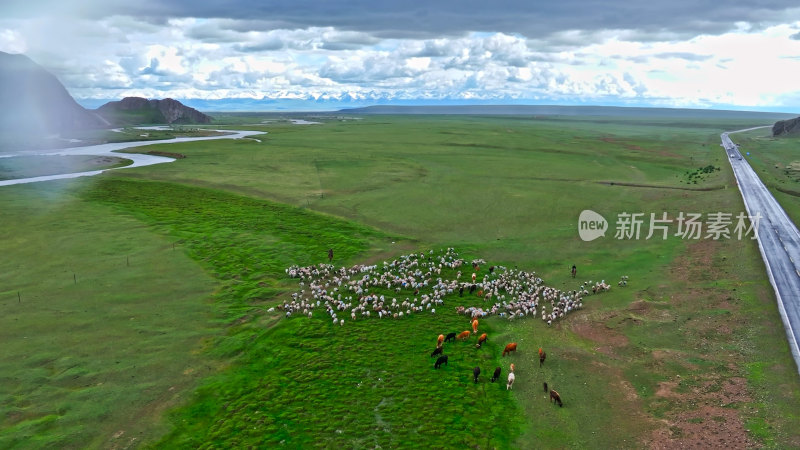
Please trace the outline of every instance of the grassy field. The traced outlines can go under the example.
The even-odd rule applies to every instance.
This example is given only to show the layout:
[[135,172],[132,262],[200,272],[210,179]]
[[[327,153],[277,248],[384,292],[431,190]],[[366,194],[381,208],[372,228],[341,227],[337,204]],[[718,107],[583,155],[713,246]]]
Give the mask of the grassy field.
[[[543,447],[742,446],[791,447],[800,445],[800,384],[755,244],[751,241],[646,237],[647,223],[639,239],[614,239],[615,224],[620,213],[737,213],[744,209],[718,138],[720,131],[752,124],[700,121],[506,117],[370,117],[354,121],[331,120],[321,125],[263,124],[261,139],[178,144],[169,147],[187,157],[173,163],[127,170],[90,179],[0,190],[4,260],[0,261],[0,304],[15,313],[0,316],[6,347],[0,372],[0,447],[121,447],[156,442],[163,447],[216,447],[283,444],[293,447]],[[580,280],[605,280],[613,284],[612,292],[587,298],[584,309],[548,327],[538,319],[485,321],[492,344],[478,355],[470,344],[454,349],[457,359],[442,372],[435,372],[428,354],[438,333],[468,326],[450,307],[466,302],[450,299],[443,313],[404,321],[363,321],[336,328],[323,319],[283,318],[267,311],[298,285],[283,275],[285,266],[323,262],[327,247],[334,247],[339,265],[381,260],[417,249],[452,247],[495,264],[535,271],[551,286],[573,289],[568,267],[576,263]],[[520,342],[514,395],[497,385],[471,383],[471,362],[477,357],[488,367],[498,363],[501,344]],[[610,229],[605,237],[587,243],[578,239],[577,217],[586,208],[607,218]],[[542,392],[543,380],[561,392],[565,407],[552,407]],[[535,349],[541,346],[548,351],[548,363],[540,370]],[[84,334],[53,349],[72,328]],[[628,287],[615,286],[622,274],[631,277]],[[78,310],[88,298],[95,308]],[[693,176],[707,166],[720,169]]]

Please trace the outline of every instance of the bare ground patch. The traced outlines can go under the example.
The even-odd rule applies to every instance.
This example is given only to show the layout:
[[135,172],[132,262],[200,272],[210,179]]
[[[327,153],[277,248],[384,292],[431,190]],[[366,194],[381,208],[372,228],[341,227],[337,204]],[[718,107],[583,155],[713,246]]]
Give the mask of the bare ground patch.
[[723,381],[715,380],[706,381],[685,394],[675,392],[679,382],[673,381],[660,383],[656,395],[661,398],[680,399],[689,398],[694,408],[674,415],[665,420],[665,426],[653,432],[649,446],[651,449],[724,448],[752,448],[757,444],[749,435],[743,424],[738,410],[729,406],[737,403],[749,401],[750,397],[747,391],[746,382],[743,378],[735,377]]
[[[670,301],[683,321],[682,329],[696,351],[661,350],[652,352],[655,360],[676,360],[695,373],[690,379],[673,376],[669,379],[658,383],[654,395],[656,400],[667,400],[670,407],[664,412],[663,426],[653,432],[645,444],[651,449],[720,448],[751,448],[758,445],[745,428],[739,405],[754,402],[745,378],[739,376],[741,355],[734,351],[715,351],[734,334],[740,325],[739,307],[729,292],[719,288],[693,288],[675,292]],[[712,240],[699,240],[688,244],[686,253],[674,262],[670,274],[674,283],[687,286],[695,286],[714,279],[724,279],[713,260],[720,250],[720,243]],[[683,364],[691,356],[727,367],[728,372],[719,373],[713,369],[701,373],[698,366]]]
[[602,318],[594,318],[590,322],[588,314],[576,318],[570,325],[572,331],[581,338],[591,341],[596,344],[594,350],[612,357],[616,356],[616,348],[628,346],[628,339],[625,335],[614,329],[607,326],[602,322],[614,316],[613,315]]

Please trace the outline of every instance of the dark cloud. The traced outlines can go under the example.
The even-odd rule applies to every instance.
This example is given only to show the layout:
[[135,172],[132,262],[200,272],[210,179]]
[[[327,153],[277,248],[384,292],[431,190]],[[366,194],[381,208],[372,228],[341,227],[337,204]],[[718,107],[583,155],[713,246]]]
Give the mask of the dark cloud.
[[[625,0],[590,1],[586,0],[565,0],[546,2],[536,2],[528,0],[509,0],[501,3],[484,0],[441,0],[421,2],[402,2],[383,0],[353,0],[343,1],[295,0],[290,2],[275,0],[253,2],[249,0],[182,0],[166,2],[159,0],[130,1],[126,0],[95,0],[98,4],[92,8],[84,8],[86,14],[105,15],[132,15],[157,23],[174,17],[235,18],[238,31],[256,31],[280,28],[293,29],[330,26],[343,30],[362,31],[381,38],[418,38],[459,35],[471,31],[517,33],[531,38],[563,30],[629,29],[657,33],[669,32],[682,34],[719,33],[735,28],[737,22],[746,22],[758,27],[770,22],[785,20],[787,10],[797,7],[796,0],[679,0],[640,2]],[[22,4],[22,0],[11,0],[13,4]]]
[[251,52],[274,51],[283,49],[285,47],[285,43],[279,39],[271,39],[263,41],[252,43],[236,44],[232,47],[236,50],[242,52]]

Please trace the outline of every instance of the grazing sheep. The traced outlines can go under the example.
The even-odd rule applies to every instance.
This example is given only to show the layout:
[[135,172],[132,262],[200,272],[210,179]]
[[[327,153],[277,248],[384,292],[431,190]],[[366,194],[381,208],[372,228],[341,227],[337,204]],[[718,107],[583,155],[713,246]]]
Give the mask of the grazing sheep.
[[507,390],[511,390],[515,380],[515,374],[512,372],[510,372],[508,376],[507,389]]

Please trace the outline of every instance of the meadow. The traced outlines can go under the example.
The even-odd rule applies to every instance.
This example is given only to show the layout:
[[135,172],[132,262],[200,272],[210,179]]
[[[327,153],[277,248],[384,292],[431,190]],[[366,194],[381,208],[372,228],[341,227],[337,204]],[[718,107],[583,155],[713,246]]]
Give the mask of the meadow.
[[[0,190],[3,258],[0,262],[0,330],[5,344],[0,367],[0,447],[169,447],[204,448],[257,446],[324,447],[634,448],[684,445],[790,447],[800,445],[800,383],[755,243],[749,240],[682,239],[677,236],[647,238],[647,223],[638,239],[615,239],[618,214],[741,212],[744,208],[719,140],[719,132],[761,123],[670,119],[410,116],[376,116],[350,120],[330,119],[319,125],[261,124],[246,127],[266,131],[255,139],[169,145],[187,158],[172,163],[120,171],[86,179],[7,187]],[[496,317],[483,321],[490,345],[477,352],[471,343],[453,346],[454,362],[437,372],[429,355],[439,333],[469,328],[466,319],[453,313],[453,306],[483,303],[479,298],[450,298],[439,313],[400,320],[362,320],[335,327],[321,316],[283,318],[279,311],[267,312],[299,286],[284,275],[284,267],[325,262],[327,248],[335,249],[336,264],[376,263],[405,253],[455,247],[465,257],[537,272],[549,285],[572,290],[583,280],[607,280],[612,292],[585,298],[584,309],[548,326],[535,317],[512,322]],[[477,360],[486,373],[496,365],[517,364],[515,390],[485,381],[473,385],[470,371]],[[577,236],[577,215],[586,208],[604,215],[610,227],[605,237],[586,243]],[[544,380],[562,394],[564,408],[553,407],[542,390]],[[501,359],[502,344],[519,342],[518,354]],[[536,348],[546,349],[549,360],[539,369]],[[622,275],[631,277],[627,288],[615,284]],[[573,263],[579,268],[576,280],[568,274]]]

